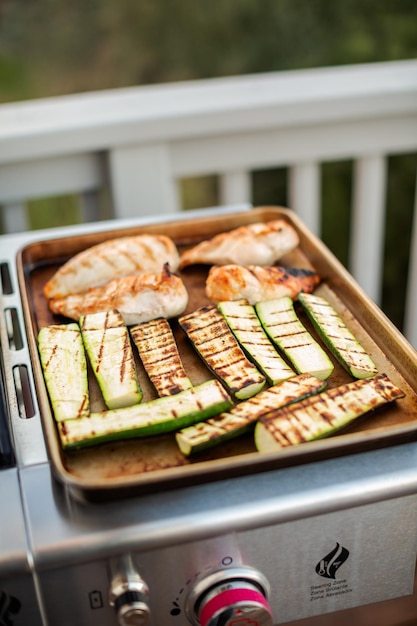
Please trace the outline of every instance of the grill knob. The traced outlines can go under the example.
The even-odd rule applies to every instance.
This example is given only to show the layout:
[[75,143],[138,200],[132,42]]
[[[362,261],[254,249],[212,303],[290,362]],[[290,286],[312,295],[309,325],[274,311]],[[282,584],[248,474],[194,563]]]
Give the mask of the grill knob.
[[123,593],[115,599],[114,606],[116,611],[118,622],[120,626],[148,626],[150,613],[146,595],[145,597],[143,593],[132,590]]
[[115,574],[111,582],[109,598],[110,604],[115,610],[119,626],[148,626],[150,617],[149,596],[149,591],[145,582],[131,565],[131,561],[127,561],[117,574]]
[[259,572],[248,567],[237,567],[214,572],[198,582],[191,591],[187,600],[187,615],[194,626],[243,626],[273,626],[272,615],[267,599],[269,588],[268,582]]

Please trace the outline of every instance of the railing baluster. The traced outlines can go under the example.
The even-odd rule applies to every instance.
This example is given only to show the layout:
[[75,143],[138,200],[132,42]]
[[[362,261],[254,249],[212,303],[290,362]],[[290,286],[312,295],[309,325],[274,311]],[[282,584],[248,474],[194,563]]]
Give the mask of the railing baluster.
[[163,144],[147,144],[115,148],[109,152],[109,173],[115,216],[124,218],[140,216],[166,214],[178,211],[180,207],[178,189],[172,173],[168,146]]
[[320,235],[321,230],[320,209],[321,182],[320,177],[320,167],[318,163],[314,162],[307,162],[294,165],[290,168],[289,181],[289,205],[300,217],[314,234]]
[[27,215],[26,206],[22,203],[15,203],[11,204],[7,204],[3,206],[3,225],[5,233],[15,233],[24,231],[29,229],[29,224]]
[[407,293],[405,305],[404,330],[405,335],[412,345],[417,349],[417,268],[417,176],[416,179],[416,187],[413,220],[413,228],[410,253],[409,269],[407,285]]
[[384,238],[385,204],[386,170],[386,159],[381,155],[372,155],[355,160],[354,175],[354,187],[352,225],[350,241],[350,269],[353,275],[365,291],[379,305],[381,301]]
[[220,176],[220,203],[226,205],[230,205],[244,203],[250,203],[252,195],[251,182],[250,173],[243,171],[235,171],[231,172],[227,172]]

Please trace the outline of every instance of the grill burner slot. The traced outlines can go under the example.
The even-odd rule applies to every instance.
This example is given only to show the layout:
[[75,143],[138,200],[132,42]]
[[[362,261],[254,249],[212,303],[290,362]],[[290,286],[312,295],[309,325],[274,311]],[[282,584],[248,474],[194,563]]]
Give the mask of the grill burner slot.
[[3,295],[10,295],[14,293],[12,281],[10,271],[8,263],[2,262],[0,265],[0,276],[2,291]]
[[19,413],[20,418],[25,419],[31,418],[35,415],[35,411],[32,394],[27,367],[24,365],[17,365],[13,367],[13,376],[15,387]]

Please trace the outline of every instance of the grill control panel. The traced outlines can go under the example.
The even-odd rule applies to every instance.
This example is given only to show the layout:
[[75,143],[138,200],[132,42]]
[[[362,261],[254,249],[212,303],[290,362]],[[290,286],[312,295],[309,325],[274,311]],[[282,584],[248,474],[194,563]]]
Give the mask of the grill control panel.
[[[350,459],[333,463],[297,469],[286,479],[287,474],[266,474],[218,484],[148,495],[108,506],[104,503],[68,503],[64,493],[54,489],[48,466],[39,465],[21,471],[20,478],[31,531],[31,547],[39,597],[46,626],[116,626],[120,624],[147,624],[151,626],[248,626],[278,625],[412,594],[417,544],[417,495],[413,494],[365,503],[297,518],[285,516],[296,501],[297,476],[305,487],[315,508],[318,496],[328,499],[328,489],[312,488],[326,480],[325,468],[336,488],[331,491],[337,497],[343,485],[353,486],[341,480],[346,473],[356,473],[356,464]],[[359,459],[360,488],[365,492],[377,458],[390,463],[392,480],[398,480],[394,458],[406,466],[408,477],[415,477],[415,449],[402,446],[400,455],[385,449],[372,454],[368,464]],[[22,607],[12,626],[27,626],[19,617],[24,614],[25,602],[19,593],[10,591]],[[282,494],[267,501],[266,496],[279,487]],[[381,489],[386,490],[386,481],[381,479]]]
[[[264,575],[257,570],[248,566],[240,566],[214,570],[199,577],[190,585],[184,605],[184,615],[192,626],[229,626],[249,623],[258,626],[273,626],[272,612],[268,602],[270,586]],[[135,567],[132,557],[128,555],[117,560],[112,560],[110,567],[112,574],[108,601],[115,611],[118,626],[149,626],[151,619],[148,586]]]
[[[415,522],[417,509],[417,497],[406,497],[315,517],[184,543],[169,546],[153,547],[149,550],[137,550],[133,540],[126,557],[106,557],[88,562],[43,569],[38,574],[39,586],[49,625],[72,626],[132,626],[247,626],[271,626],[393,598],[412,593],[416,548]],[[392,527],[398,532],[392,538]]]

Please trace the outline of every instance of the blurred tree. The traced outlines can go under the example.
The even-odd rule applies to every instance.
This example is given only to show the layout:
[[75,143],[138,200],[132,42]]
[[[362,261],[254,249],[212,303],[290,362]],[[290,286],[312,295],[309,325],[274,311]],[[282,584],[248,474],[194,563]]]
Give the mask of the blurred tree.
[[417,3],[413,0],[346,0],[332,3],[327,0],[211,0],[173,0],[169,3],[158,0],[126,0],[116,3],[109,0],[72,0],[69,4],[54,0],[3,0],[0,9],[0,100],[4,101],[142,84],[229,75],[415,57],[417,53],[415,26],[417,22]]

